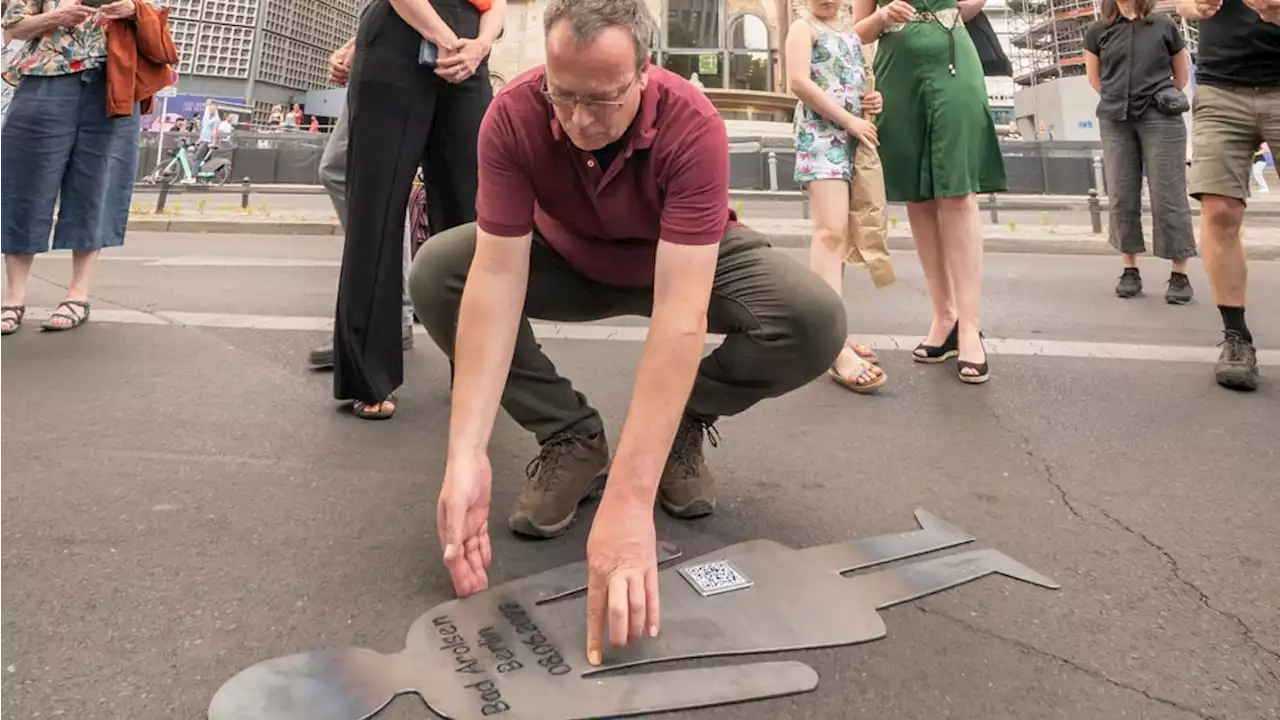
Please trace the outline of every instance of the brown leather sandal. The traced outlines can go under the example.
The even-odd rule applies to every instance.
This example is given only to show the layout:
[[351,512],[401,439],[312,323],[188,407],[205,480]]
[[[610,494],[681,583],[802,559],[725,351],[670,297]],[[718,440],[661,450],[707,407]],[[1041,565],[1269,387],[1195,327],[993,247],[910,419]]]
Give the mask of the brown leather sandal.
[[[0,334],[7,335],[14,333],[21,327],[25,314],[26,309],[25,305],[9,305],[7,306],[0,306]],[[8,317],[7,313],[13,313],[13,317]]]

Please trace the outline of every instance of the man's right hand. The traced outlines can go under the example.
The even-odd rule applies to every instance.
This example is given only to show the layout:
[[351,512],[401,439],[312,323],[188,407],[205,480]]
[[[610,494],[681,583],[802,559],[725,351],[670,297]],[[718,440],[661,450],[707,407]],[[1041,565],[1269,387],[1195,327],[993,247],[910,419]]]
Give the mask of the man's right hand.
[[351,59],[355,48],[349,43],[336,50],[329,59],[329,72],[331,81],[340,86],[345,86],[349,78]]
[[438,501],[437,526],[445,563],[450,573],[457,597],[465,597],[488,588],[487,570],[491,561],[491,549],[488,531],[492,483],[492,472],[487,456],[460,458],[447,461],[444,481]]

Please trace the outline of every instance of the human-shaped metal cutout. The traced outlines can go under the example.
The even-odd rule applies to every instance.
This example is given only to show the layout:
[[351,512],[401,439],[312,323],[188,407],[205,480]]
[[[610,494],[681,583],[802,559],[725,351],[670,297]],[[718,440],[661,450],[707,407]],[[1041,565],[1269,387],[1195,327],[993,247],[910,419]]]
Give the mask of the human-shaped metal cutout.
[[[328,649],[268,660],[236,674],[215,693],[209,708],[209,720],[364,720],[376,714],[397,695],[416,692],[436,714],[456,720],[496,716],[534,720],[586,720],[719,705],[806,692],[817,688],[818,675],[803,662],[765,662],[641,673],[612,671],[676,660],[840,646],[880,639],[887,631],[878,611],[996,573],[1056,590],[1059,584],[995,550],[974,550],[846,578],[846,573],[971,542],[975,539],[923,510],[915,511],[920,530],[796,550],[768,540],[746,541],[659,571],[663,626],[660,636],[607,651],[604,665],[592,668],[586,661],[585,561],[493,587],[481,594],[442,603],[418,618],[410,628],[404,650],[392,656],[357,648]],[[681,555],[673,546],[659,544],[659,563],[668,563]]]

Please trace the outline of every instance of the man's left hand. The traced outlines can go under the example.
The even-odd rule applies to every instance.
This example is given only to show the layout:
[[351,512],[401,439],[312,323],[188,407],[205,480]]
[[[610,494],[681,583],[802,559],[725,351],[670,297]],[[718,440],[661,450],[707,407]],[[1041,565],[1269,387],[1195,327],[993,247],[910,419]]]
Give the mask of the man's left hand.
[[458,46],[451,52],[441,51],[437,63],[436,73],[446,80],[452,83],[460,83],[473,75],[480,64],[489,54],[491,48],[490,44],[478,39],[459,39]]
[[104,20],[113,20],[129,18],[136,16],[136,7],[133,0],[118,0],[120,1],[104,5],[99,8],[99,17]]
[[620,647],[645,635],[656,636],[659,628],[659,593],[655,530],[652,506],[605,495],[598,507],[587,543],[588,580],[587,601],[587,656],[591,665],[600,665],[603,659],[603,638],[607,622],[610,645]]
[[1270,23],[1280,25],[1280,0],[1244,0],[1245,4],[1256,12],[1263,21]]
[[877,91],[861,93],[862,109],[864,113],[875,114],[879,114],[883,109],[883,100],[882,95]]

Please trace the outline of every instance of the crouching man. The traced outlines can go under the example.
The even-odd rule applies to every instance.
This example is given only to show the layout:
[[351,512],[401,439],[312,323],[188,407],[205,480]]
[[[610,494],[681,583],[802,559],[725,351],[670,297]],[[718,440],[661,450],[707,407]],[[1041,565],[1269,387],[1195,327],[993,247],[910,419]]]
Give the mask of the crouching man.
[[[760,234],[736,222],[728,207],[729,154],[725,123],[701,91],[688,81],[649,62],[654,23],[643,0],[550,0],[544,14],[547,63],[509,82],[495,98],[480,129],[477,222],[437,234],[418,252],[410,273],[410,295],[420,320],[455,367],[447,464],[439,502],[438,529],[456,591],[463,597],[487,587],[491,475],[486,449],[499,405],[540,443],[541,451],[508,520],[511,531],[537,537],[556,537],[568,528],[581,501],[604,486],[588,545],[588,656],[598,664],[600,631],[607,607],[611,639],[620,644],[657,632],[657,578],[653,502],[678,519],[706,515],[716,507],[715,482],[703,459],[703,444],[714,421],[797,389],[829,369],[846,337],[846,318],[838,295],[805,266],[774,251]],[[625,315],[648,316],[651,321],[615,459],[603,484],[610,453],[599,414],[542,353],[529,321],[584,322]],[[704,358],[707,332],[726,334],[724,343]]]

